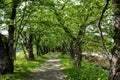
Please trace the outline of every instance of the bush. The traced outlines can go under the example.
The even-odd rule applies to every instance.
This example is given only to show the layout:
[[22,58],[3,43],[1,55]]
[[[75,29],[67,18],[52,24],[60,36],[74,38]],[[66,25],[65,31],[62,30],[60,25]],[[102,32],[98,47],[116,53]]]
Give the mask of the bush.
[[73,67],[73,64],[72,59],[71,61],[67,55],[66,55],[63,57],[62,58],[60,54],[59,58],[61,58],[61,62],[62,64],[63,70],[68,79],[69,80],[108,80],[108,71],[106,71],[99,67],[97,67],[93,64],[88,62],[89,61],[83,60],[82,63],[82,67],[81,68],[77,68]]

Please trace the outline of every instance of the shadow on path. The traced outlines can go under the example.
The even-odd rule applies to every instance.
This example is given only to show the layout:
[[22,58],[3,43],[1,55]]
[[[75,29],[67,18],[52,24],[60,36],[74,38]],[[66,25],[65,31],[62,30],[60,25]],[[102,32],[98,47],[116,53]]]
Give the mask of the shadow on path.
[[23,80],[67,80],[65,75],[64,75],[62,70],[61,67],[60,61],[61,60],[57,59],[57,55],[53,54],[52,57],[51,55],[49,59],[48,57],[48,59],[42,67],[40,68],[35,72],[31,73],[31,76]]

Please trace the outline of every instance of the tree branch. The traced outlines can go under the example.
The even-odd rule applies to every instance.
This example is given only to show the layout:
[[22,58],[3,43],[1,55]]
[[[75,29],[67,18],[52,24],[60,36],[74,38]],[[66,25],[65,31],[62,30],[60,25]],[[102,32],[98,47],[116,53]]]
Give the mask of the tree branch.
[[111,59],[110,54],[105,45],[103,34],[101,26],[101,22],[105,12],[106,11],[109,4],[110,0],[106,0],[106,3],[101,13],[97,26],[99,30],[101,41],[103,51],[105,52],[108,59],[110,60]]

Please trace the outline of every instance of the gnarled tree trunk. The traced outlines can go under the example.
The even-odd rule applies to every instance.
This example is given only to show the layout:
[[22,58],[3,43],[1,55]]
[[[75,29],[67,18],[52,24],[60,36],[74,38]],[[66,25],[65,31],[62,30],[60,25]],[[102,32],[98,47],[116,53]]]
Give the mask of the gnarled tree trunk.
[[113,38],[114,39],[115,45],[112,52],[112,59],[110,63],[111,63],[110,69],[109,80],[120,80],[120,0],[113,0],[114,14],[114,32],[115,34]]
[[9,42],[3,39],[4,36],[0,34],[0,74],[3,74],[1,75],[8,73],[13,73],[14,69],[14,64],[13,66],[14,61],[13,60],[10,56],[9,48],[8,43]]

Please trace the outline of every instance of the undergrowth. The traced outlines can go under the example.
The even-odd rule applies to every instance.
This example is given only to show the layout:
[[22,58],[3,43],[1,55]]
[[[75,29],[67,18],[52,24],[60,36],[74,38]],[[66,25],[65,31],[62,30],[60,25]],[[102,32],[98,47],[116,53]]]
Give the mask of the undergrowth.
[[15,69],[13,74],[0,75],[0,80],[22,80],[27,77],[31,75],[30,74],[36,70],[41,66],[43,65],[43,64],[46,60],[51,54],[51,53],[46,54],[42,56],[36,56],[35,54],[35,60],[33,61],[27,61],[24,56],[23,53],[19,53],[19,55],[17,55],[17,58],[15,62],[14,63],[14,69]]
[[59,57],[61,60],[62,66],[64,73],[67,77],[67,80],[108,80],[108,71],[101,69],[103,68],[97,67],[93,64],[85,60],[82,61],[82,67],[81,68],[77,68],[73,66],[73,61],[66,55],[62,56],[64,55],[59,55]]

